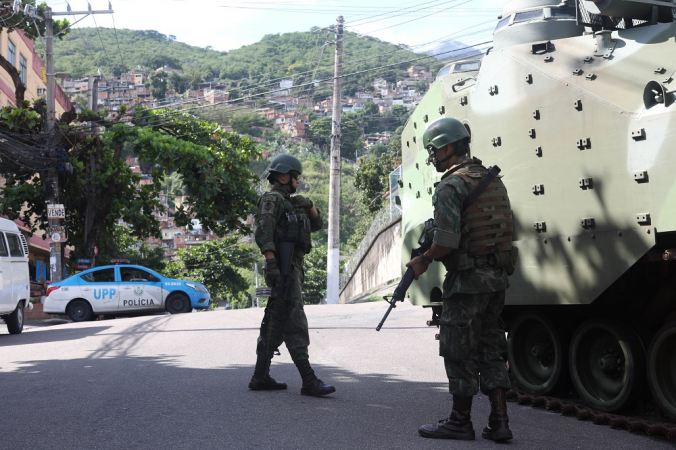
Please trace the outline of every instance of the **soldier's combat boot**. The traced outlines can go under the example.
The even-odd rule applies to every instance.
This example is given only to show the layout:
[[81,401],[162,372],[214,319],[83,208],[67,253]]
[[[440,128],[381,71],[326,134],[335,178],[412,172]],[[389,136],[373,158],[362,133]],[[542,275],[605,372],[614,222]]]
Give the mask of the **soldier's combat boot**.
[[301,390],[302,395],[321,397],[332,393],[336,391],[335,387],[324,383],[324,382],[317,378],[308,360],[302,360],[295,362],[301,376],[303,383]]
[[512,433],[508,425],[509,420],[508,419],[506,401],[506,393],[505,389],[495,389],[489,392],[489,397],[491,405],[491,412],[489,416],[488,425],[482,430],[482,437],[486,439],[490,439],[497,442],[501,442],[513,439]]
[[254,373],[248,386],[250,390],[282,390],[287,389],[286,383],[280,383],[273,379],[269,374],[269,369],[271,361],[267,356],[258,355]]
[[418,431],[421,436],[429,438],[440,439],[471,440],[475,440],[475,432],[472,424],[470,415],[473,397],[463,398],[453,395],[453,408],[449,418],[441,420],[436,424],[430,424],[421,426]]

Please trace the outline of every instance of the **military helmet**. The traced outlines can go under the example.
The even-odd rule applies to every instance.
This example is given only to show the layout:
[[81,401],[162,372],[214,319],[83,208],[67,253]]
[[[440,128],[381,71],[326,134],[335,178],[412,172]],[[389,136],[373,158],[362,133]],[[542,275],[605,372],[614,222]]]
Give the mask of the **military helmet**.
[[429,149],[430,146],[436,149],[442,148],[448,144],[454,143],[463,139],[470,137],[469,133],[465,126],[458,120],[454,118],[440,118],[429,124],[423,135],[423,144],[424,148]]
[[268,172],[273,173],[271,172],[283,173],[285,174],[294,171],[299,172],[297,173],[302,174],[302,165],[301,161],[297,158],[291,155],[285,154],[279,154],[274,157],[271,162],[268,168]]

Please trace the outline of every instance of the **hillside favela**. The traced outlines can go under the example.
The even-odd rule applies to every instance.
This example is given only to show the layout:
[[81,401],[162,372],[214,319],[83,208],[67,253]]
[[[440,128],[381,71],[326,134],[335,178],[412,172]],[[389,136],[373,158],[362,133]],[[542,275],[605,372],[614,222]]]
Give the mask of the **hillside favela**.
[[676,58],[676,0],[375,0],[368,4],[354,0],[175,0],[0,0],[0,376],[3,444],[8,448],[217,448],[296,449],[494,447],[504,442],[529,448],[672,448],[676,427],[676,194],[673,183]]

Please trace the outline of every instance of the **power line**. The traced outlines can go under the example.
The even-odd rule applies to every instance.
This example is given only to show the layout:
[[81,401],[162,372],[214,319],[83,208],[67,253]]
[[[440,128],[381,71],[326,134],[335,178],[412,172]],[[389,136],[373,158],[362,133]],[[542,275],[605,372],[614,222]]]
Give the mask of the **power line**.
[[122,65],[123,69],[127,67],[125,63],[123,58],[122,53],[120,46],[114,18],[114,14],[111,14],[115,35],[115,37],[120,58]]
[[[421,9],[426,9],[430,7],[424,8],[420,8],[424,5],[435,4],[431,6],[438,6],[438,4],[443,4],[449,2],[441,2],[441,0],[426,1],[428,2],[419,3],[409,7],[376,15],[362,19],[350,22],[346,22],[346,24],[351,24],[355,22],[363,22],[357,25],[345,25],[351,27],[361,26],[366,24],[388,19],[402,15],[407,13],[398,14],[382,18],[385,15],[396,13],[402,11],[406,11],[415,8],[417,12]],[[382,17],[379,19],[375,20],[367,20],[378,17]]]
[[[415,21],[423,19],[447,10],[452,9],[467,3],[471,0],[467,0],[458,5],[454,5],[439,11],[436,11],[426,15],[392,25],[382,28],[375,30],[370,31],[365,33],[366,34],[378,32]],[[452,3],[459,0],[451,0]]]
[[92,18],[94,22],[96,30],[100,39],[101,44],[107,61],[111,68],[112,64],[102,39],[99,28],[97,24],[94,16],[92,14]]
[[[373,71],[385,68],[388,68],[403,64],[419,61],[424,59],[431,58],[444,54],[456,52],[470,48],[475,48],[468,46],[442,52],[427,56],[412,59],[380,66],[366,69],[352,72],[341,76],[343,78]],[[219,104],[226,104],[241,100],[246,100],[247,98],[260,96],[265,94],[278,92],[285,89],[276,89],[269,91],[251,95],[247,97],[243,97],[238,99],[219,102],[217,102],[212,105],[205,105],[181,111],[186,111],[200,109],[211,106],[215,106]],[[296,86],[299,87],[303,87],[313,85],[315,82],[311,82]],[[332,81],[333,77],[317,81],[321,82]],[[490,41],[477,44],[478,45],[490,44]],[[166,116],[166,113],[161,114]]]
[[[252,89],[271,86],[277,81],[290,78],[292,79],[297,76],[309,73],[310,71],[298,73],[288,77],[276,78],[265,82],[247,86],[248,87],[239,88],[245,95],[241,98],[246,98],[250,96],[254,96],[257,94],[250,94]],[[358,62],[366,61],[380,58],[384,56],[402,51],[411,51],[407,49],[399,49],[356,60],[352,60],[346,61],[343,65],[347,65],[354,64]],[[428,45],[436,41],[431,41],[421,45]],[[196,100],[189,100],[180,103],[185,103],[194,101]],[[314,72],[318,69],[320,60]],[[292,87],[295,89],[300,85]],[[325,68],[330,66],[321,66]],[[474,26],[466,28],[468,29]],[[471,46],[465,48],[471,48]],[[160,102],[163,99],[159,99]],[[443,39],[440,38],[436,40]]]

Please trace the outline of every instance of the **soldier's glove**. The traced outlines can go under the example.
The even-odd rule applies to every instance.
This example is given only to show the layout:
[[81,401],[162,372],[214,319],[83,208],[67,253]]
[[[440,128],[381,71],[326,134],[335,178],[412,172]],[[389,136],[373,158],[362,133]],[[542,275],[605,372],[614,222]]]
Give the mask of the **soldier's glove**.
[[291,198],[291,201],[294,206],[298,208],[303,208],[308,210],[314,207],[313,201],[309,199],[299,195],[298,195]]
[[266,286],[271,288],[275,286],[280,275],[280,270],[278,266],[276,258],[270,258],[266,260],[264,272],[264,277]]

